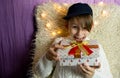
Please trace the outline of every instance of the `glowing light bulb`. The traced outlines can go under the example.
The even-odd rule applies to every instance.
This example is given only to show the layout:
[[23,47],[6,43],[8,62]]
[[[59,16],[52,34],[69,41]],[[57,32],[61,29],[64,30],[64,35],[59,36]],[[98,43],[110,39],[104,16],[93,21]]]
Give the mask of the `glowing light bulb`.
[[56,7],[60,10],[63,8],[60,6]]
[[98,25],[98,21],[95,20],[94,23],[95,27],[96,26]]
[[102,1],[97,4],[102,7],[105,5],[103,1]]
[[52,36],[56,36],[56,32],[52,32]]
[[108,16],[108,12],[105,10],[103,10],[101,14],[102,14],[103,17]]
[[49,22],[48,24],[47,22],[46,27],[50,29],[51,28],[51,24]]
[[67,3],[63,3],[64,6],[68,6],[68,4]]
[[57,31],[58,34],[62,34],[61,33],[60,29],[59,31]]
[[63,10],[62,6],[61,6],[58,4],[54,4],[54,8],[57,12],[61,12]]
[[38,18],[37,16],[37,20],[40,20],[39,16]]
[[59,5],[56,3],[52,5],[55,7],[53,8],[58,9]]
[[45,18],[47,15],[44,11],[41,15],[42,18]]

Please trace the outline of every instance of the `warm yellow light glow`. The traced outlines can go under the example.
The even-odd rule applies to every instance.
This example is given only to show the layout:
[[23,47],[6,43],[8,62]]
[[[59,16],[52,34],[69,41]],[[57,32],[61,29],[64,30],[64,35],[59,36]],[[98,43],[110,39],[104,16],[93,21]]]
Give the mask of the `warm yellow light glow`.
[[53,5],[55,9],[57,6],[57,4],[55,3]]
[[52,36],[56,36],[57,33],[56,32],[52,32]]
[[39,16],[38,18],[37,16],[37,20],[40,20]]
[[59,6],[61,6],[56,3],[53,4],[55,5],[53,5],[55,9],[58,9]]
[[98,21],[95,20],[94,23],[95,27],[96,26],[98,25]]
[[61,33],[60,29],[59,31],[57,31],[58,34],[62,34]]
[[55,10],[58,11],[62,10],[62,6],[58,5],[60,4],[55,3],[54,6]]
[[108,16],[108,12],[105,10],[103,10],[101,14],[102,14],[103,17]]
[[47,15],[44,11],[41,15],[42,18],[45,18]]
[[56,7],[60,10],[63,8],[60,6]]
[[62,5],[55,3],[53,5],[55,10],[60,14],[62,15],[66,14],[66,11],[67,13],[65,6],[66,8],[68,4],[65,3]]
[[50,29],[51,28],[51,24],[49,22],[48,24],[47,22],[46,27]]
[[63,3],[64,6],[68,6],[68,4],[67,3]]
[[103,1],[102,1],[97,4],[102,7],[105,5]]

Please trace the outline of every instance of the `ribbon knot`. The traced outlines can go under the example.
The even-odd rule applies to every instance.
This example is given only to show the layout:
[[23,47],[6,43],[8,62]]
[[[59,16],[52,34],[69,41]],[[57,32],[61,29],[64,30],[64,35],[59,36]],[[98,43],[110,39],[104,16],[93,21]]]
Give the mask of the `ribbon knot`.
[[81,52],[82,52],[84,56],[88,56],[94,52],[89,48],[88,44],[87,46],[88,42],[87,41],[79,42],[73,41],[72,43],[71,41],[71,45],[73,48],[69,51],[69,55],[73,55],[77,58],[81,57]]

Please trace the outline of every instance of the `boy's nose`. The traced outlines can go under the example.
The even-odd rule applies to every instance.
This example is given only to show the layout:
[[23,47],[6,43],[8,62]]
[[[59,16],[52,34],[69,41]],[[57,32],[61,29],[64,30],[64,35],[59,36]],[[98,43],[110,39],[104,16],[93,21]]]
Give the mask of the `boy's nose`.
[[84,31],[82,30],[78,30],[76,34],[78,38],[79,37],[80,38],[84,36]]

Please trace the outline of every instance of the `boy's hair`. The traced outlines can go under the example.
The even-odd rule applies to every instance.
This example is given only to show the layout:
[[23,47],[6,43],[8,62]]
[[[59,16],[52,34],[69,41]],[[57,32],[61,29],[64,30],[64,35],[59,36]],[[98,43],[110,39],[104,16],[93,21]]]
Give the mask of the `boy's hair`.
[[69,22],[75,21],[76,24],[80,25],[82,29],[85,29],[90,32],[93,24],[93,17],[92,16],[87,14],[83,14],[83,15],[76,16],[71,18],[67,20],[68,22],[71,21]]

